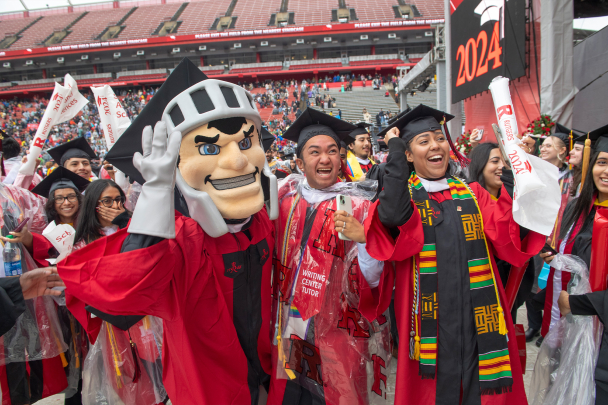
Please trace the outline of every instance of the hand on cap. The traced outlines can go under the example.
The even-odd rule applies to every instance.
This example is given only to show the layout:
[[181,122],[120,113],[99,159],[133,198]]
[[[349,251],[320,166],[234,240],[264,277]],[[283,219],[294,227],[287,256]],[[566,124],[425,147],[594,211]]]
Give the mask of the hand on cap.
[[399,128],[393,127],[385,134],[384,139],[385,143],[388,145],[389,140],[394,138],[398,138],[400,134]]

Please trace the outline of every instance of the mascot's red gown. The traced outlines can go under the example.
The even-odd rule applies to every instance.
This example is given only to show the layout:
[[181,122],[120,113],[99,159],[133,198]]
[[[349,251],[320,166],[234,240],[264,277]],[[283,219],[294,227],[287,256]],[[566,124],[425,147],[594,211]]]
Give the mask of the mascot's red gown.
[[267,385],[271,371],[270,331],[271,295],[271,254],[274,244],[274,230],[266,212],[262,210],[251,217],[240,232],[226,234],[218,238],[208,237],[196,221],[176,213],[176,238],[163,240],[149,246],[121,253],[124,241],[137,235],[129,235],[125,229],[94,242],[68,256],[57,268],[67,287],[66,302],[80,322],[87,323],[80,309],[84,303],[112,315],[153,315],[163,319],[163,382],[169,398],[176,404],[257,404],[260,385]]

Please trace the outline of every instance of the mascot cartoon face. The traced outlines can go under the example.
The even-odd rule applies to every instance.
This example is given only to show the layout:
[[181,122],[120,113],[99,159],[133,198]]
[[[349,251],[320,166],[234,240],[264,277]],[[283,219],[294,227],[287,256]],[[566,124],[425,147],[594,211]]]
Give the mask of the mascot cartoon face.
[[242,117],[234,117],[215,120],[198,127],[183,135],[180,150],[179,170],[186,183],[194,189],[205,192],[209,195],[223,217],[227,219],[244,219],[263,208],[264,196],[261,184],[261,178],[266,159],[256,124],[250,119]]
[[[192,86],[179,94],[169,102],[163,113],[163,119],[169,132],[180,131],[182,135],[176,180],[176,184],[187,203],[190,216],[198,221],[208,233],[215,236],[225,231],[223,223],[225,219],[232,220],[248,218],[263,208],[265,197],[269,200],[269,215],[274,217],[276,194],[276,178],[271,172],[266,162],[261,133],[261,119],[250,94],[241,87],[230,83],[211,79],[207,79]],[[265,194],[263,184],[267,189]]]

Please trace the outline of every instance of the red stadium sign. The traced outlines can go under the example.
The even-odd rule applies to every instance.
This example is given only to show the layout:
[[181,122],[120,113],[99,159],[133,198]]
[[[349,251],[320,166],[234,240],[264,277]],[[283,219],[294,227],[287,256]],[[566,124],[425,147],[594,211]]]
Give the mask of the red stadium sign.
[[78,51],[92,51],[114,49],[135,46],[152,46],[175,45],[183,43],[193,43],[223,41],[228,39],[237,38],[242,40],[263,37],[293,35],[301,34],[306,35],[331,32],[336,34],[357,31],[369,31],[388,30],[396,28],[405,29],[422,29],[434,24],[444,23],[444,19],[412,19],[386,22],[368,23],[353,23],[332,25],[296,27],[270,28],[266,29],[202,33],[198,34],[177,36],[168,36],[138,39],[119,40],[72,45],[65,45],[0,52],[0,60],[18,57],[24,57],[41,56],[52,53],[62,53]]

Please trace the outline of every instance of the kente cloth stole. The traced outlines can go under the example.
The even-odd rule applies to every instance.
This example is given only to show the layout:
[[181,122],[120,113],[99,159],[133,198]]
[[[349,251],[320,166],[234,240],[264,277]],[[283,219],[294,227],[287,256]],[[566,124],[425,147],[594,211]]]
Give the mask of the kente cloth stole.
[[464,236],[466,256],[468,263],[471,299],[474,310],[479,358],[479,375],[481,395],[499,394],[510,391],[512,386],[512,377],[506,336],[506,326],[483,228],[483,220],[475,196],[469,187],[460,179],[453,177],[447,179],[451,195],[456,204],[463,232],[456,229],[441,229],[441,235],[436,235],[436,226],[444,220],[438,203],[430,198],[414,172],[409,179],[410,194],[417,207],[422,220],[424,236],[424,245],[422,251],[412,260],[413,294],[410,340],[410,358],[419,361],[419,373],[422,378],[434,378],[436,373],[438,333],[438,271],[443,272],[448,269],[438,268],[437,258],[442,252],[437,252],[436,237],[449,238],[456,240]]

